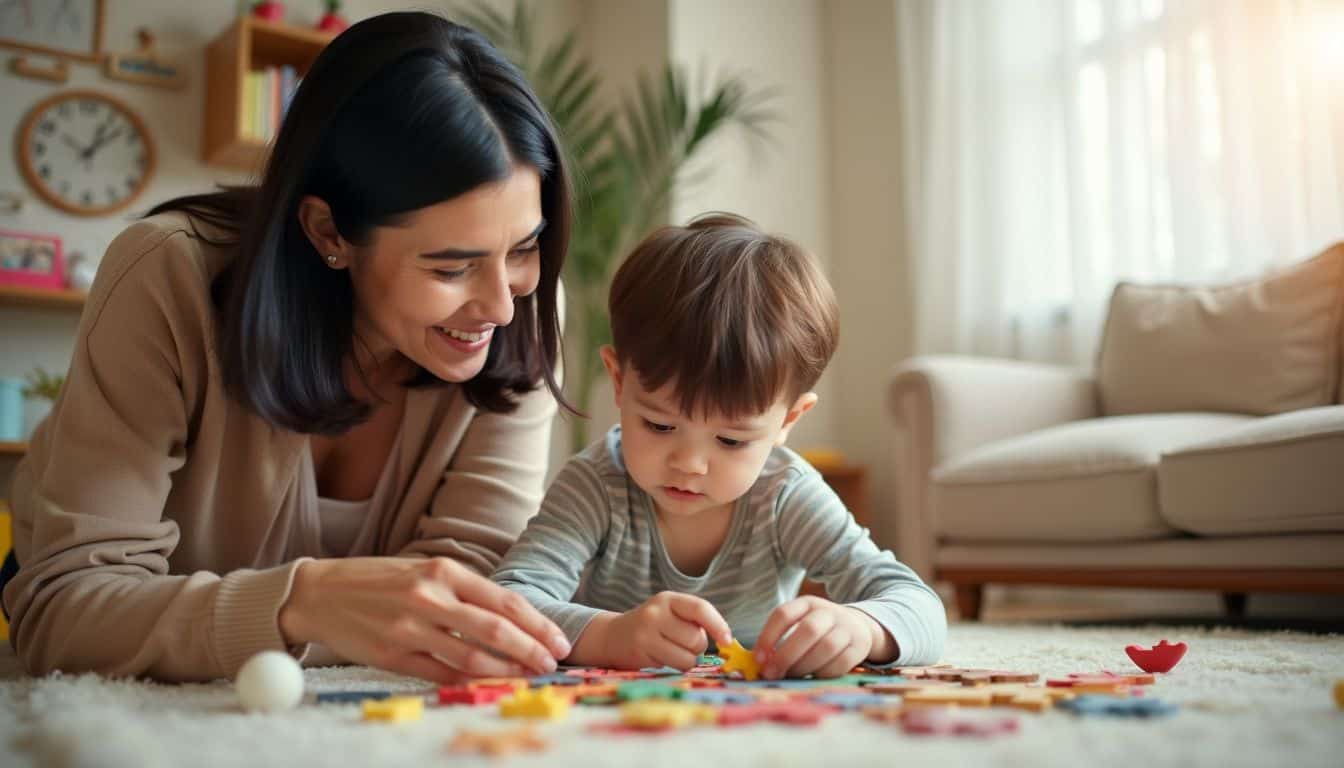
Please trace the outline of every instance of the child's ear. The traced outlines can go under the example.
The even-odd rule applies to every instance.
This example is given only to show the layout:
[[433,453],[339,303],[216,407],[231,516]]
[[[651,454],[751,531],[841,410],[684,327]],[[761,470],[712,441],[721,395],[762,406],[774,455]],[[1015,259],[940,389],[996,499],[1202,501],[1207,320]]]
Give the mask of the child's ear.
[[617,406],[619,407],[623,381],[623,374],[619,360],[612,345],[603,345],[598,352],[612,381]]
[[819,398],[815,392],[807,392],[799,396],[787,413],[782,428],[775,441],[775,445],[783,445],[787,439],[788,435],[792,428],[802,416],[816,405]]

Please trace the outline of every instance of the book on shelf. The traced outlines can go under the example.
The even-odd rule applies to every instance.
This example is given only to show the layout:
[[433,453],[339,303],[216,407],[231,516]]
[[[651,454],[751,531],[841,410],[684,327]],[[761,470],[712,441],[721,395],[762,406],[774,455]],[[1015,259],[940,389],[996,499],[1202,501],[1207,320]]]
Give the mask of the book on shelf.
[[285,114],[302,79],[291,65],[249,71],[245,77],[240,115],[240,132],[245,137],[268,143],[275,137]]

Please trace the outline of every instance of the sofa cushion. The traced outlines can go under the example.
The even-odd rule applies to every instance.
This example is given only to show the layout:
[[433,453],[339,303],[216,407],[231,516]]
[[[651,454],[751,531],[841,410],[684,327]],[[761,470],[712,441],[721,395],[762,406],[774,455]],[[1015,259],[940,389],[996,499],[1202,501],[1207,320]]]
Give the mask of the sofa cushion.
[[1340,375],[1341,311],[1344,307],[1344,243],[1308,260],[1254,280],[1214,287],[1120,284],[1113,292],[1098,358],[1098,389],[1103,415],[1182,411],[1227,412],[1268,415],[1335,403]]
[[1344,406],[1328,406],[1257,419],[1207,439],[1167,453],[1161,459],[1158,472],[1162,515],[1172,526],[1204,535],[1278,534],[1321,531],[1344,532]]
[[939,466],[932,474],[931,499],[933,518],[940,539],[956,541],[1104,541],[1148,539],[1176,534],[1158,511],[1156,466],[1162,452],[1248,422],[1253,418],[1231,414],[1162,414],[1103,418],[1070,423],[991,443]]

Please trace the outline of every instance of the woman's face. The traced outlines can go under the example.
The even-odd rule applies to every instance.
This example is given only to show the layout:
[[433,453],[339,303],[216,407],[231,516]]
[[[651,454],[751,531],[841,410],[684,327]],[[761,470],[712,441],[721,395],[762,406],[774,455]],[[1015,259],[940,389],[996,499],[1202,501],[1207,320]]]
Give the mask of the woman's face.
[[444,381],[466,382],[483,369],[494,330],[513,321],[515,298],[533,293],[541,276],[538,238],[545,223],[541,212],[540,177],[534,169],[519,166],[506,180],[484,185],[453,199],[412,212],[402,226],[377,227],[369,244],[356,250],[348,262],[355,299],[357,346],[364,345],[381,364],[398,353]]

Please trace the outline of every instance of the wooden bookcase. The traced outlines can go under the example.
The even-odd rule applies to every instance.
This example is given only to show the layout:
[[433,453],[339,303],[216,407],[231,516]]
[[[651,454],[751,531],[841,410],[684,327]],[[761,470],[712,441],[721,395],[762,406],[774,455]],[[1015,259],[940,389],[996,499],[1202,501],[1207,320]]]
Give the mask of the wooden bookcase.
[[245,76],[247,72],[271,66],[292,66],[300,76],[304,75],[333,35],[316,30],[269,22],[250,16],[242,16],[207,47],[204,129],[202,144],[202,160],[205,164],[260,173],[268,146],[260,140],[243,136],[240,121],[243,105]]
[[80,312],[88,295],[82,291],[39,289],[15,285],[0,285],[0,305],[30,308],[75,311]]

